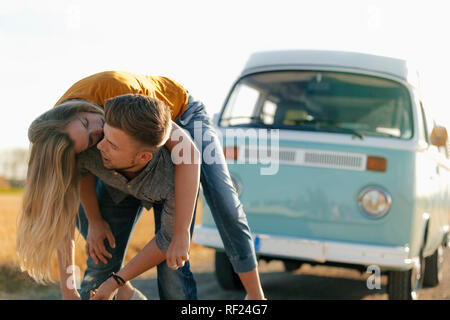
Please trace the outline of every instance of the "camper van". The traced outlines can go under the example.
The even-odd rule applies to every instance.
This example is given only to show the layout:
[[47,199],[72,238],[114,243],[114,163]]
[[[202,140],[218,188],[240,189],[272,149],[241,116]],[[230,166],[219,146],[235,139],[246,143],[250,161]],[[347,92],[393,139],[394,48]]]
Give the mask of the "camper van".
[[[302,50],[290,51],[259,52],[251,55],[242,72],[231,88],[222,109],[214,121],[220,134],[231,177],[249,222],[258,258],[283,261],[287,270],[295,270],[303,264],[327,264],[367,270],[380,270],[381,274],[387,274],[387,291],[390,299],[417,299],[421,286],[437,286],[442,278],[443,250],[449,244],[450,190],[450,168],[446,129],[435,122],[421,94],[419,74],[406,60],[352,52]],[[216,249],[216,273],[219,283],[225,288],[239,287],[239,281],[226,257],[221,239],[207,204],[203,200],[202,220],[194,232],[194,242]]]

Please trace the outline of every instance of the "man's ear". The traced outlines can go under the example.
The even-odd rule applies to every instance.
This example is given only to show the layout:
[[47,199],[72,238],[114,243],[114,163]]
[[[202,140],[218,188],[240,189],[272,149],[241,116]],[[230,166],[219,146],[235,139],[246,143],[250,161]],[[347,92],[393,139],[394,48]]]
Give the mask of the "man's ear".
[[145,164],[149,162],[152,158],[153,157],[153,153],[149,151],[140,151],[138,155],[138,159],[141,163]]

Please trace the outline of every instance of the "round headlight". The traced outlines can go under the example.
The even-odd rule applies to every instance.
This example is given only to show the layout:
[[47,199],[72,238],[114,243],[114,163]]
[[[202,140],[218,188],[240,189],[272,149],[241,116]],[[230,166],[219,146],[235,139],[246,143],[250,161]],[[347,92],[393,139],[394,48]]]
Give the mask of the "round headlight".
[[387,214],[391,206],[392,200],[390,194],[385,190],[379,187],[372,186],[366,188],[362,190],[359,196],[359,206],[363,212],[372,218],[381,218]]

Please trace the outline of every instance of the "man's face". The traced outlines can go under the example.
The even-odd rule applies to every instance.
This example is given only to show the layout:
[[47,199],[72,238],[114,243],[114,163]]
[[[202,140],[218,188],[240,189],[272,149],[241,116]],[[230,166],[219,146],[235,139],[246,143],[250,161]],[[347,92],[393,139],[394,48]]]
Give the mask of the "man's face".
[[102,114],[93,113],[89,112],[83,112],[76,115],[69,123],[66,127],[66,131],[69,135],[69,136],[75,144],[74,148],[76,153],[79,153],[98,143],[102,139],[103,135],[103,127],[105,122],[104,118]]
[[103,164],[107,169],[113,169],[123,171],[136,171],[140,169],[150,161],[152,156],[149,152],[141,150],[139,143],[123,131],[117,128],[104,124],[104,137],[97,146],[101,153]]

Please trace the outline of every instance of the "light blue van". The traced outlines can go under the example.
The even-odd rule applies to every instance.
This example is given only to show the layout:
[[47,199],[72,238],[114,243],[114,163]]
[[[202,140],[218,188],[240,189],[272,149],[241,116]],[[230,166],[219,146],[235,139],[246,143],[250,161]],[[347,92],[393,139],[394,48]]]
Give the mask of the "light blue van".
[[[255,242],[255,250],[260,259],[281,259],[289,271],[305,263],[320,263],[361,268],[376,268],[388,274],[388,292],[391,299],[416,299],[421,285],[436,286],[442,278],[443,251],[449,242],[450,186],[450,166],[447,143],[447,131],[435,123],[421,97],[418,74],[407,62],[399,59],[349,52],[301,50],[293,51],[259,52],[250,57],[242,73],[233,86],[216,121],[218,129],[223,135],[223,144],[232,178],[247,216]],[[231,288],[230,279],[236,279],[223,251],[223,246],[208,207],[204,204],[201,224],[195,229],[194,242],[216,249],[216,262],[221,264],[217,277],[224,288]]]

